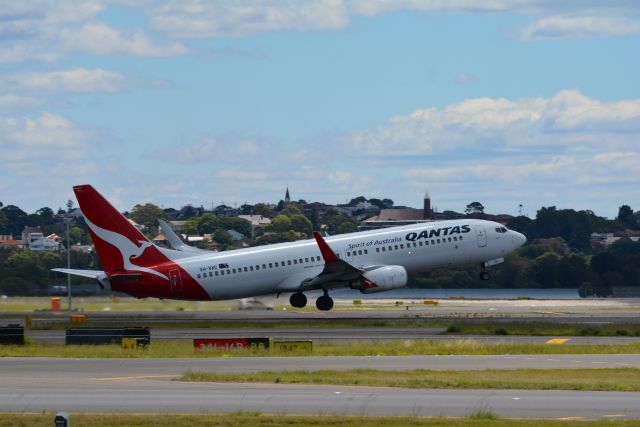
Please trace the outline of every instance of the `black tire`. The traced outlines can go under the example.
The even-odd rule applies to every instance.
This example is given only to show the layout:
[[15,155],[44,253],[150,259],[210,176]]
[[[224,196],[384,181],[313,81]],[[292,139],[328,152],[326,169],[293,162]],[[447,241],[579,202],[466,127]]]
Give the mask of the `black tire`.
[[307,296],[300,292],[299,292],[292,294],[290,297],[290,303],[293,307],[298,308],[302,308],[306,306],[307,302]]
[[319,297],[316,301],[316,306],[319,310],[324,311],[328,311],[332,309],[334,304],[333,300],[330,296],[326,295]]
[[480,279],[486,281],[490,279],[490,275],[489,272],[485,271],[484,271],[480,273]]

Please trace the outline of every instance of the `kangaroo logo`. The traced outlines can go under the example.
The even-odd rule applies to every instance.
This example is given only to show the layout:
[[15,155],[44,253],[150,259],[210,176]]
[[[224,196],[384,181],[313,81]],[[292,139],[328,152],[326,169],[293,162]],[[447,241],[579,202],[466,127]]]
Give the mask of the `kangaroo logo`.
[[169,280],[167,276],[152,269],[132,264],[132,260],[139,258],[152,243],[146,241],[140,240],[137,242],[141,245],[138,246],[128,238],[122,235],[112,231],[104,229],[94,224],[85,216],[85,220],[90,229],[101,239],[116,247],[120,253],[123,259],[123,265],[125,269],[129,270],[146,272],[160,277]]

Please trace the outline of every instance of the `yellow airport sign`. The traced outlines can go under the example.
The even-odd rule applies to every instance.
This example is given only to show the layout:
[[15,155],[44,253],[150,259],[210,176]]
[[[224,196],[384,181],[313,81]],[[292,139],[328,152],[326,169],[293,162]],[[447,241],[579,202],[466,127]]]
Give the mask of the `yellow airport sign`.
[[273,347],[276,351],[281,352],[287,352],[308,351],[312,351],[312,340],[305,340],[303,341],[273,341]]

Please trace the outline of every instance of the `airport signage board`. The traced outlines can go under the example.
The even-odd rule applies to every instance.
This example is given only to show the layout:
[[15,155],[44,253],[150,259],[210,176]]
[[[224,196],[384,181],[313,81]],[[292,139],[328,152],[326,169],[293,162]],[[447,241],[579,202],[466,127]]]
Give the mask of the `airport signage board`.
[[312,340],[305,340],[303,341],[274,341],[273,346],[274,350],[281,352],[311,351],[312,351]]
[[220,350],[265,350],[269,348],[269,338],[206,338],[202,339],[194,339],[194,348],[202,350],[213,350],[211,349]]

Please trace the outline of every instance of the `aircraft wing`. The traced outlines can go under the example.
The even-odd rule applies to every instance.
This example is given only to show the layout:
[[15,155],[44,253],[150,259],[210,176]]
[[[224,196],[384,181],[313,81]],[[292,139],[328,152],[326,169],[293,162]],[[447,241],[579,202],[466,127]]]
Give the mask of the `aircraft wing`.
[[326,288],[348,287],[353,282],[361,280],[361,275],[371,268],[355,266],[339,258],[322,237],[320,233],[314,231],[313,234],[320,249],[325,265],[322,272],[312,278],[307,278],[292,287],[290,282],[280,290],[285,292],[304,291]]
[[169,244],[174,250],[196,254],[210,253],[213,251],[210,251],[190,246],[184,243],[180,238],[173,230],[170,225],[163,220],[162,219],[158,219],[159,224],[162,231]]

